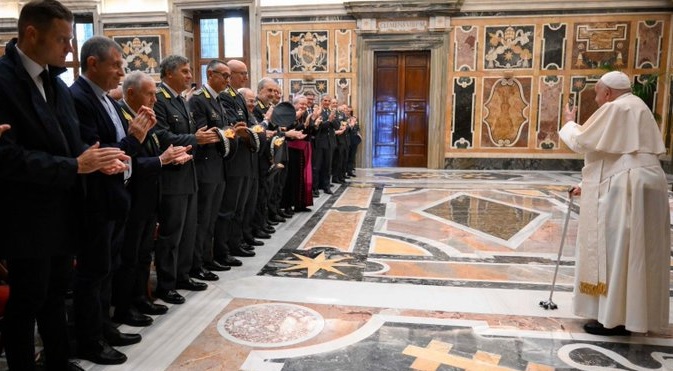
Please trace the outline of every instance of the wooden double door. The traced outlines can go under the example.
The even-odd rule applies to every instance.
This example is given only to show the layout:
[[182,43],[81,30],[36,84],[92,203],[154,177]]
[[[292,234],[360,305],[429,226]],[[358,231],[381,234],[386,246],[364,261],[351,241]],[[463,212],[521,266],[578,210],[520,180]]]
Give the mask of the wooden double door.
[[373,167],[427,167],[428,125],[429,110],[430,56],[430,51],[388,51],[375,53],[374,68],[374,114]]

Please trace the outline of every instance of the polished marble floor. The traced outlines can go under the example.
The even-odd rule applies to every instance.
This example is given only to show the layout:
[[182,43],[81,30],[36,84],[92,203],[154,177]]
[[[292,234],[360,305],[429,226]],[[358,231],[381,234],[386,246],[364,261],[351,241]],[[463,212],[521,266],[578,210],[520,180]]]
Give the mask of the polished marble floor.
[[[123,326],[121,330],[143,334],[142,343],[121,349],[130,359],[124,366],[104,367],[80,362],[88,370],[250,370],[254,371],[451,370],[673,370],[673,332],[610,338],[585,334],[580,327],[585,321],[572,315],[570,306],[578,207],[569,204],[566,190],[580,179],[577,172],[475,171],[441,171],[406,169],[365,169],[331,196],[320,194],[311,213],[300,213],[279,227],[276,234],[257,250],[257,257],[243,259],[244,266],[220,274],[220,279],[203,292],[186,292],[187,304],[171,306],[167,315],[155,317],[155,324],[145,330]],[[553,300],[559,307],[554,311],[541,308],[538,302],[548,299],[565,218],[570,209],[570,219]]]

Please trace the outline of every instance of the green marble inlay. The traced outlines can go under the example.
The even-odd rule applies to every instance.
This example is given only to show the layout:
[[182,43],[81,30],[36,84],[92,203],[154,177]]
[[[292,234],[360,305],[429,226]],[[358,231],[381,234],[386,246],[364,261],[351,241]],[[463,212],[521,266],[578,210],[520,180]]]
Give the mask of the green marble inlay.
[[466,195],[459,196],[423,210],[428,213],[450,221],[504,240],[508,240],[520,232],[523,228],[540,215],[539,213],[505,204],[490,200],[483,199]]

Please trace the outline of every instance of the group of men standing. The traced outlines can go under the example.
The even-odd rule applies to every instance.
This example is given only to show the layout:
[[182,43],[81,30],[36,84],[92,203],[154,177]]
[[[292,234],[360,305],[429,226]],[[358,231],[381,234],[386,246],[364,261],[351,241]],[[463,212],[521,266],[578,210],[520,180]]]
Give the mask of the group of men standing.
[[[0,141],[0,201],[9,212],[1,215],[4,240],[0,253],[8,264],[10,291],[2,329],[9,369],[35,370],[34,324],[37,320],[48,370],[74,369],[68,339],[65,299],[68,288],[73,288],[76,356],[100,364],[121,364],[128,358],[113,347],[139,343],[142,335],[119,332],[116,323],[145,327],[153,323],[152,315],[165,314],[168,308],[151,300],[153,296],[173,305],[186,302],[178,290],[202,291],[219,276],[212,271],[225,271],[243,263],[235,257],[254,257],[254,247],[264,244],[256,238],[270,238],[275,226],[297,211],[306,211],[306,201],[298,208],[294,191],[311,183],[311,155],[295,156],[301,146],[288,142],[317,140],[318,115],[301,108],[288,120],[275,120],[272,108],[280,102],[280,89],[272,79],[261,79],[256,93],[245,87],[249,75],[244,62],[212,60],[207,67],[207,80],[200,89],[190,89],[193,71],[187,58],[172,54],[160,62],[160,85],[143,72],[124,73],[121,47],[108,37],[94,36],[81,45],[81,75],[69,89],[57,76],[65,70],[65,58],[71,51],[73,13],[56,0],[35,0],[23,6],[18,22],[19,36],[7,44],[5,57],[0,58],[0,119],[2,134]],[[153,293],[148,292],[150,267],[154,255],[158,282]],[[118,102],[107,93],[117,88],[123,77],[122,99]]]

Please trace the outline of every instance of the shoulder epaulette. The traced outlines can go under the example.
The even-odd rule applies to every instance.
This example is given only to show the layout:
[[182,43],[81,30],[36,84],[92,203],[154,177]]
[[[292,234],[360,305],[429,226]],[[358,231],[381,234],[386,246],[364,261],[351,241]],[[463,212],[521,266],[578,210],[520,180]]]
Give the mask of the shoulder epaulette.
[[161,88],[160,86],[160,92],[164,95],[166,99],[170,99],[171,97],[170,93],[162,86]]

